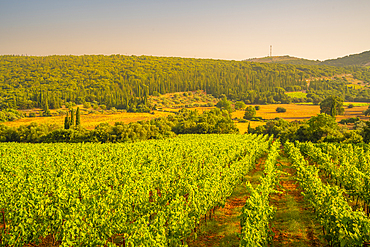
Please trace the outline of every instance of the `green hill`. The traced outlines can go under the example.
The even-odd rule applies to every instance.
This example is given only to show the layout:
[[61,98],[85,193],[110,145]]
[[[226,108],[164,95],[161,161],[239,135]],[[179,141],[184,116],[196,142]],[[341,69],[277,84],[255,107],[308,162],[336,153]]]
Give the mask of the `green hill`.
[[326,60],[321,63],[322,65],[337,66],[370,66],[370,51],[366,51],[358,54],[354,54],[343,57],[342,57],[336,59],[332,59]]
[[270,57],[256,58],[248,59],[245,61],[250,62],[269,63],[279,63],[284,64],[303,65],[319,65],[321,61],[317,60],[311,60],[300,58],[294,57],[287,55],[284,56],[274,56]]
[[317,65],[340,66],[362,66],[366,67],[370,66],[370,51],[366,51],[358,54],[354,54],[334,59],[330,59],[323,61],[306,59],[294,57],[288,55],[284,56],[277,56],[257,58],[253,58],[244,60],[248,62],[269,63],[279,63],[283,64],[302,65]]
[[288,97],[281,91],[296,91],[305,90],[307,86],[306,79],[349,73],[353,71],[342,67],[297,65],[274,63],[269,64],[221,60],[167,57],[106,55],[86,55],[84,56],[48,56],[44,57],[28,56],[0,56],[0,109],[14,108],[19,109],[42,108],[46,112],[50,109],[57,109],[69,102],[79,104],[90,102],[95,105],[103,105],[108,109],[113,107],[133,112],[148,112],[152,107],[148,101],[148,96],[169,93],[202,90],[218,98],[225,96],[229,99],[249,103],[266,103],[289,102]]

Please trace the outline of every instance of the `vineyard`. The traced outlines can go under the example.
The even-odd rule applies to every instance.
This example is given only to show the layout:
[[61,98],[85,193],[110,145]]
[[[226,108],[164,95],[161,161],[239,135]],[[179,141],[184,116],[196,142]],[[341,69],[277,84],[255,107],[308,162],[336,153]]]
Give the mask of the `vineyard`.
[[[170,139],[121,144],[96,144],[91,143],[77,144],[28,144],[12,143],[0,144],[0,240],[1,246],[38,246],[47,238],[52,240],[52,246],[186,246],[202,232],[202,225],[213,219],[217,211],[224,207],[234,190],[241,184],[245,184],[248,195],[239,217],[240,231],[235,233],[239,239],[239,246],[278,246],[274,237],[274,220],[280,208],[272,203],[272,196],[286,193],[281,186],[283,176],[291,177],[298,183],[308,209],[313,216],[316,223],[322,230],[319,237],[326,246],[362,246],[370,241],[370,221],[369,217],[370,189],[369,173],[370,159],[370,148],[366,145],[336,144],[287,143],[283,144],[269,136],[228,134],[230,135],[183,135]],[[256,169],[257,163],[262,172],[256,182],[246,178]],[[295,174],[290,174],[282,170],[281,158],[289,160],[289,167]]]

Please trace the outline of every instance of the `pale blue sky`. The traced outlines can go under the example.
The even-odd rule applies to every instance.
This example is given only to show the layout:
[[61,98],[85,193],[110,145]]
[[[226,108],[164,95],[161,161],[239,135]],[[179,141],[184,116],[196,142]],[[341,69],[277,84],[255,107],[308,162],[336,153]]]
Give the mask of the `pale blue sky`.
[[370,0],[238,0],[171,0],[58,0],[0,0],[0,54],[52,55],[57,54],[113,54],[169,56],[226,59],[239,60],[249,58],[266,56],[269,52],[269,46],[273,44],[273,55],[289,55],[311,59],[318,59],[322,60],[370,50]]

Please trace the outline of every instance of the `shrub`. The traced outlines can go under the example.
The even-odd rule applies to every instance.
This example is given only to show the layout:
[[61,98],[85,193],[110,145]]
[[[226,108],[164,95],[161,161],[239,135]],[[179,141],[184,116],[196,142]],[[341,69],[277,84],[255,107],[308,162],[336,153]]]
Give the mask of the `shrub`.
[[153,96],[160,96],[161,94],[159,92],[155,91],[153,92]]
[[276,110],[276,112],[281,113],[286,112],[286,109],[282,107],[277,107]]
[[89,102],[83,102],[83,108],[86,108],[87,109],[91,107],[91,103]]
[[256,106],[255,107],[256,110],[260,110],[260,106],[258,105]]
[[247,106],[246,105],[243,101],[237,101],[235,104],[235,109],[238,110],[243,109]]
[[254,107],[250,106],[248,106],[245,111],[245,113],[243,117],[243,118],[248,120],[254,118],[256,114],[256,109]]

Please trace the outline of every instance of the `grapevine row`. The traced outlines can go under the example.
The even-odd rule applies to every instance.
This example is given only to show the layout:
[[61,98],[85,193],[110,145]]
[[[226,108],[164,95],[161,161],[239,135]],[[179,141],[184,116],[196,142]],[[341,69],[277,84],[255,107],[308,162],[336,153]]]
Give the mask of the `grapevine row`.
[[186,240],[189,235],[194,234],[201,218],[208,212],[216,207],[224,205],[227,198],[249,170],[253,168],[256,159],[262,155],[268,148],[272,139],[267,137],[251,135],[187,135],[173,139],[126,144],[20,144],[14,143],[0,144],[0,207],[4,216],[4,227],[0,228],[2,246],[21,246],[31,243],[38,244],[41,237],[50,236],[62,246],[114,246],[118,244],[124,246],[177,246],[186,245]]
[[285,151],[292,160],[292,164],[297,171],[296,178],[300,185],[304,191],[303,194],[305,198],[313,208],[317,218],[323,227],[324,236],[331,246],[362,246],[364,242],[368,242],[370,239],[370,220],[365,216],[363,212],[357,211],[352,211],[345,198],[341,189],[336,186],[331,186],[323,183],[318,175],[319,170],[315,166],[310,166],[304,158],[299,149],[289,142],[285,144]]
[[[354,162],[353,157],[356,156],[353,152],[352,145],[345,148],[341,147],[340,152],[333,152],[334,146],[328,153],[321,151],[323,150],[311,143],[300,143],[299,147],[302,152],[318,165],[319,168],[325,171],[328,177],[335,179],[336,183],[341,187],[343,186],[348,194],[354,197],[361,198],[368,205],[370,202],[370,175],[368,171],[365,173],[358,168],[359,166],[358,162]],[[327,151],[332,145],[328,144],[324,146]],[[364,208],[367,208],[366,204]]]
[[271,234],[269,225],[275,214],[276,208],[269,204],[269,198],[270,194],[276,192],[275,187],[278,182],[279,174],[276,167],[277,158],[279,155],[280,141],[275,141],[270,149],[265,163],[264,174],[260,179],[260,183],[255,189],[248,180],[246,183],[247,189],[249,190],[250,196],[242,210],[241,221],[241,237],[240,246],[243,247],[268,246]]

